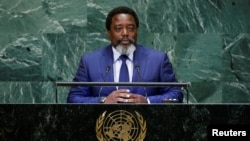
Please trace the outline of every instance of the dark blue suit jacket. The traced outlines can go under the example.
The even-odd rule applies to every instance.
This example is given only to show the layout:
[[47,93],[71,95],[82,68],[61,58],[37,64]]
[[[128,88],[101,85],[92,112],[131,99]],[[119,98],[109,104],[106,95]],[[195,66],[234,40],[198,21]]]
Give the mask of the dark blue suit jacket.
[[[134,53],[133,63],[140,66],[140,71],[144,82],[177,82],[175,75],[166,53],[142,46],[143,45],[136,45],[136,49]],[[106,76],[106,82],[114,82],[113,65],[113,57],[112,46],[110,45],[90,53],[82,56],[80,62],[77,72],[73,80],[75,82],[104,82],[104,77]],[[73,86],[70,90],[67,101],[70,103],[99,103],[99,93],[100,87],[91,87],[77,86]],[[181,89],[176,87],[146,87],[147,95],[151,103],[161,103],[163,99],[169,98],[176,99],[180,102],[184,101],[183,100],[183,95]],[[103,87],[101,92],[101,96],[106,96],[117,88],[115,87]],[[138,94],[145,95],[145,91],[144,87],[131,87],[131,92]],[[142,82],[135,67],[133,73],[132,82]],[[106,74],[105,75],[107,66],[111,67],[109,72]]]

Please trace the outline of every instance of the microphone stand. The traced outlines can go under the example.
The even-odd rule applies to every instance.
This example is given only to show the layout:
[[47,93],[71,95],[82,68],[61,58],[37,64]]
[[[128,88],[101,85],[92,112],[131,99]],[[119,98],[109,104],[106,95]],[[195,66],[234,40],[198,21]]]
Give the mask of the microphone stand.
[[[109,66],[106,67],[105,75],[103,79],[104,82],[106,82],[107,75],[110,70],[111,67]],[[98,93],[98,98],[100,102],[101,99],[101,94],[103,87],[104,86],[101,86]]]
[[[143,82],[143,79],[140,72],[140,67],[141,66],[137,65],[135,67],[137,71],[137,73],[141,82]],[[143,87],[144,89],[145,94],[146,100],[148,96],[147,95],[147,90],[145,86]]]

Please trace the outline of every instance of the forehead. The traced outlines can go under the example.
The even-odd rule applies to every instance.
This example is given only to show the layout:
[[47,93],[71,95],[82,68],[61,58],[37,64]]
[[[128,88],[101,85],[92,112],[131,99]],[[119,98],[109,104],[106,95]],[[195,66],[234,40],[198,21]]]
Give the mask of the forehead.
[[133,16],[129,14],[120,13],[122,14],[117,14],[113,16],[112,21],[112,25],[114,22],[115,25],[120,24],[135,24],[135,20]]

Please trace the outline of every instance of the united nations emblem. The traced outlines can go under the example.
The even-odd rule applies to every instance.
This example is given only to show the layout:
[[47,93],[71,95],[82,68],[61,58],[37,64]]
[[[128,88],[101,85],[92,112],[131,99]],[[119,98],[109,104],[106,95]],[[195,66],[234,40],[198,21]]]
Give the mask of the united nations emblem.
[[143,118],[139,113],[135,111],[135,116],[131,113],[127,111],[123,110],[118,110],[111,113],[110,113],[106,116],[107,111],[103,112],[99,117],[96,122],[96,135],[98,140],[101,141],[141,141],[145,138],[147,129],[146,126],[146,122]]

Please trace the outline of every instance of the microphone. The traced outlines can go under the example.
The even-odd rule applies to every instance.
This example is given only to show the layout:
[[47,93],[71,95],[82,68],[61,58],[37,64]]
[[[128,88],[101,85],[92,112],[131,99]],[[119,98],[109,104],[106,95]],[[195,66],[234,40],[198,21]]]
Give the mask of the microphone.
[[[111,67],[108,65],[107,67],[106,65],[105,74],[103,78],[103,82],[106,82],[106,80],[109,70],[110,72]],[[106,98],[101,98],[101,96],[100,98],[103,86],[101,86],[98,93],[99,102],[103,103],[105,99]]]
[[[140,66],[139,65],[135,65],[135,67],[137,71],[137,73],[141,82],[145,82],[144,81],[141,75],[140,70]],[[147,97],[147,90],[145,86],[144,87],[144,91],[146,99]]]

